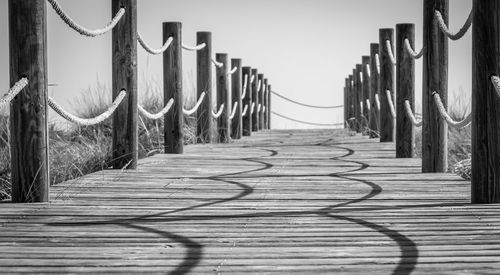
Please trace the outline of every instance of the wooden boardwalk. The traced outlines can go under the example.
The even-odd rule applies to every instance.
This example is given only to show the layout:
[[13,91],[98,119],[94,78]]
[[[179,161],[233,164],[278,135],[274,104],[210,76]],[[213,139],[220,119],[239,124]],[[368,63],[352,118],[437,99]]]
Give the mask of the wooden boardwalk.
[[500,205],[469,205],[470,183],[450,174],[420,174],[420,159],[394,159],[394,143],[382,143],[359,136],[340,138],[334,130],[261,132],[231,144],[187,146],[185,155],[157,155],[141,161],[137,171],[104,171],[53,187],[51,204],[0,204],[0,272],[71,273],[83,272],[104,273],[129,273],[152,272],[163,274],[202,273],[282,273],[421,274],[498,274],[500,267]]

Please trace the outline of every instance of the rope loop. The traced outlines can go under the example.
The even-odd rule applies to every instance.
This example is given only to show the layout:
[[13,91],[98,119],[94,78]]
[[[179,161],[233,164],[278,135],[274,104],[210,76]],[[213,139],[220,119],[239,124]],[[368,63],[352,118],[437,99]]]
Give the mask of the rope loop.
[[406,99],[404,103],[407,115],[413,125],[417,127],[421,127],[422,125],[422,121],[419,122],[415,117],[413,112],[411,108],[410,102],[407,100]]
[[234,116],[235,117],[238,106],[238,102],[234,102],[233,106],[232,111],[229,118],[231,120],[233,120]]
[[182,44],[182,49],[189,51],[197,51],[205,48],[206,46],[206,44],[204,43],[194,46],[190,46],[183,43]]
[[236,72],[238,68],[237,67],[233,67],[232,70],[228,71],[227,74],[229,76],[235,73]]
[[415,52],[411,45],[409,39],[406,38],[404,41],[405,48],[406,50],[410,55],[413,59],[418,59],[422,57],[424,53],[424,49],[422,48],[417,54],[416,50]]
[[10,103],[21,91],[23,89],[27,86],[29,80],[25,77],[19,80],[10,88],[8,92],[1,97],[0,98],[0,108]]
[[214,58],[211,58],[212,63],[218,68],[222,68],[224,64],[215,60]]
[[473,15],[473,11],[470,12],[468,17],[466,21],[460,30],[455,34],[450,32],[450,31],[443,18],[441,13],[440,12],[436,10],[435,13],[435,17],[437,21],[439,27],[444,34],[450,39],[455,41],[461,39],[467,32],[470,28],[472,24]]
[[161,54],[167,50],[173,41],[173,37],[169,37],[162,47],[158,49],[155,49],[149,46],[143,39],[139,33],[138,32],[137,37],[138,41],[141,46],[149,53],[153,55],[157,55]]
[[242,112],[242,117],[246,116],[247,114],[248,108],[248,104],[246,104]]
[[472,113],[469,113],[464,119],[460,121],[456,121],[452,119],[450,115],[447,112],[443,104],[439,94],[437,92],[433,92],[432,95],[433,96],[438,110],[442,118],[446,121],[449,126],[457,129],[466,127],[467,126],[471,123],[472,119]]
[[194,114],[198,109],[202,102],[205,97],[206,92],[202,92],[202,93],[199,98],[197,102],[193,108],[189,110],[185,110],[187,109],[183,108],[183,113],[188,116]]
[[218,112],[216,114],[212,109],[212,115],[214,119],[218,119],[222,114],[223,113],[225,104],[223,103],[222,103],[219,108]]
[[163,117],[168,113],[172,106],[174,102],[174,100],[172,97],[167,103],[165,107],[159,112],[155,114],[151,113],[150,113],[144,109],[141,105],[138,105],[138,111],[143,115],[149,119],[153,120],[157,120]]

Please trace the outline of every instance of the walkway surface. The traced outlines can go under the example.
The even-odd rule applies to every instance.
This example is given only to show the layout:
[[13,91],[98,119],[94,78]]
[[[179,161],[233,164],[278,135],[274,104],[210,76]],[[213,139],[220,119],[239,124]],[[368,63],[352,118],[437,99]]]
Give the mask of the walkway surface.
[[498,274],[500,267],[500,205],[469,205],[469,183],[452,174],[420,174],[420,159],[394,159],[394,143],[382,143],[359,136],[343,136],[334,130],[261,132],[237,142],[224,145],[201,145],[187,146],[185,155],[158,155],[142,160],[137,171],[103,171],[53,187],[51,204],[0,204],[0,272],[125,273],[155,272],[162,274],[202,273],[206,274],[267,273],[406,274]]

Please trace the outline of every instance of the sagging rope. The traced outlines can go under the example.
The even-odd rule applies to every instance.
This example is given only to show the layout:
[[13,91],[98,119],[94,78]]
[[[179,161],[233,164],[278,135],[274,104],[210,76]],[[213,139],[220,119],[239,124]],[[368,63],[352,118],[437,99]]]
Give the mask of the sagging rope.
[[158,49],[155,49],[151,47],[144,41],[139,33],[138,32],[137,37],[138,41],[141,46],[149,53],[153,55],[157,55],[161,54],[167,50],[173,41],[173,37],[169,37],[162,47]]
[[285,119],[300,123],[308,125],[317,126],[326,126],[330,127],[337,126],[341,126],[345,124],[343,123],[329,124],[315,123],[303,121],[291,118],[280,114],[273,111],[271,111],[271,113]]
[[242,117],[246,116],[248,109],[248,104],[246,104],[242,112]]
[[174,100],[172,97],[167,103],[165,107],[159,112],[155,114],[151,113],[150,113],[144,109],[141,105],[138,105],[138,111],[143,115],[149,119],[153,120],[157,120],[164,117],[169,111],[171,108],[174,102]]
[[380,111],[380,102],[378,94],[375,94],[375,100],[377,111],[381,112]]
[[223,102],[219,108],[218,112],[216,114],[212,109],[212,115],[214,119],[218,119],[222,114],[223,113],[225,104]]
[[491,78],[490,78],[493,85],[496,91],[498,97],[500,98],[500,77],[496,76],[491,76]]
[[447,112],[438,93],[433,91],[432,96],[433,96],[439,112],[441,116],[447,123],[450,127],[457,128],[463,128],[467,126],[471,123],[472,119],[472,113],[469,113],[464,119],[460,121],[456,121],[451,118]]
[[248,79],[248,75],[245,75],[244,83],[243,86],[243,90],[241,98],[244,99],[246,96],[247,91]]
[[388,55],[392,64],[395,65],[396,65],[396,60],[395,56],[393,52],[392,46],[390,40],[386,40],[385,42],[387,53],[388,51]]
[[211,58],[212,63],[217,67],[219,68],[223,67],[224,64],[215,60],[214,58]]
[[435,13],[435,17],[438,23],[438,25],[441,30],[449,39],[454,40],[458,40],[462,38],[467,32],[470,28],[472,24],[473,15],[473,11],[471,11],[466,21],[460,30],[455,34],[451,33],[448,27],[445,23],[441,13],[440,12],[436,10]]
[[190,51],[197,51],[205,48],[206,46],[206,44],[204,43],[194,46],[189,46],[183,43],[182,44],[182,49]]
[[422,121],[418,122],[411,108],[411,106],[408,100],[404,100],[406,101],[404,103],[407,115],[413,125],[417,127],[421,127],[422,125]]
[[194,107],[189,110],[186,110],[184,107],[183,110],[184,115],[188,115],[188,116],[193,114],[197,111],[203,100],[205,96],[206,92],[202,92],[202,93],[199,98],[197,102]]
[[82,26],[77,23],[67,15],[64,11],[55,0],[47,0],[54,10],[67,25],[82,35],[93,37],[98,36],[104,34],[113,29],[123,16],[125,12],[125,8],[120,8],[119,10],[112,20],[103,28],[94,30],[90,30]]
[[84,119],[71,114],[65,110],[59,105],[50,97],[48,97],[48,104],[55,112],[68,121],[77,124],[81,126],[90,126],[102,123],[102,122],[110,117],[121,103],[126,95],[126,90],[122,90],[107,110],[101,114],[93,118]]
[[237,71],[237,67],[233,67],[232,70],[231,70],[226,74],[229,76],[233,74]]
[[234,102],[233,106],[232,111],[229,118],[230,120],[234,120],[233,119],[235,116],[238,105],[238,102]]
[[339,108],[343,107],[343,105],[331,106],[320,106],[312,105],[301,103],[299,102],[286,97],[272,90],[271,89],[271,93],[272,93],[279,97],[288,101],[305,107],[323,109],[332,109]]
[[20,92],[20,91],[26,87],[28,83],[28,79],[25,77],[23,77],[14,84],[9,90],[9,91],[0,98],[0,108],[10,103]]
[[392,99],[392,95],[390,91],[388,90],[386,90],[386,93],[389,106],[391,115],[394,118],[392,119],[396,119],[396,113],[394,104]]
[[375,58],[376,66],[377,74],[381,75],[380,74],[380,63],[379,54],[377,54],[379,53],[375,54]]
[[423,48],[417,53],[412,47],[410,43],[409,39],[406,38],[404,41],[405,48],[406,50],[410,55],[413,59],[418,59],[422,57],[424,53],[424,49]]

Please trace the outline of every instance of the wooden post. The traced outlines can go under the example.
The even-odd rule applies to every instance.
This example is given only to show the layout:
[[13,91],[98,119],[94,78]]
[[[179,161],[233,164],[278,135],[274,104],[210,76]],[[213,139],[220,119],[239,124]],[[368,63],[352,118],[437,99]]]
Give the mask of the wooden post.
[[113,116],[113,160],[112,164],[114,169],[134,169],[137,167],[138,153],[138,136],[137,83],[137,0],[112,0],[112,15],[116,14],[120,8],[124,7],[126,11],[122,18],[112,30],[112,85],[113,101],[123,88],[127,93],[125,98],[116,110]]
[[380,113],[380,142],[393,142],[395,133],[394,129],[395,125],[395,120],[391,113],[389,103],[387,96],[387,91],[390,91],[392,102],[395,103],[394,98],[395,93],[394,86],[394,66],[389,56],[388,50],[386,46],[386,41],[389,40],[393,49],[394,35],[394,31],[391,27],[387,29],[380,29],[379,34],[379,53],[380,64],[379,87]]
[[241,96],[242,94],[242,59],[231,59],[231,68],[236,68],[236,70],[231,76],[231,85],[232,101],[238,103],[236,112],[231,122],[231,137],[234,139],[239,139],[243,136],[242,114],[243,104]]
[[379,43],[371,43],[370,46],[370,58],[371,56],[370,63],[370,93],[369,98],[371,106],[370,111],[369,118],[369,122],[370,122],[369,126],[372,131],[370,133],[370,138],[375,138],[379,137],[379,113],[377,107],[376,100],[375,98],[377,94],[380,98],[379,85],[379,76],[377,68],[377,63],[376,59],[379,53]]
[[267,110],[267,102],[268,84],[268,80],[266,77],[264,80],[264,85],[262,95],[263,95],[262,108],[262,127],[263,129],[267,129],[267,114],[266,116]]
[[171,110],[165,115],[164,122],[165,153],[183,154],[183,106],[182,81],[183,76],[182,71],[182,24],[178,22],[168,22],[163,24],[163,40],[164,42],[170,37],[174,38],[170,47],[163,53],[164,81],[163,85],[164,89],[164,105],[172,98],[175,100]]
[[259,100],[258,93],[259,88],[258,83],[258,70],[256,69],[252,69],[252,76],[254,77],[254,81],[252,85],[252,101],[253,99],[252,105],[255,105],[254,106],[253,110],[251,110],[251,106],[249,106],[249,111],[254,111],[253,112],[252,117],[252,131],[258,131],[258,127],[259,119],[258,112],[257,112]]
[[264,95],[266,88],[266,78],[265,80],[263,73],[261,78],[259,74],[259,79],[261,79],[261,83],[262,85],[259,91],[259,103],[261,107],[259,113],[259,130],[263,130],[264,128]]
[[357,79],[359,76],[356,69],[353,69],[352,80],[351,87],[352,85],[352,98],[353,112],[354,110],[353,116],[354,120],[353,121],[353,130],[359,133],[360,132],[359,121],[359,113],[360,109],[358,97],[357,88]]
[[473,44],[472,81],[472,164],[471,195],[472,203],[500,203],[500,100],[489,77],[500,75],[500,35],[500,2],[496,0],[473,0],[473,19],[472,28]]
[[217,120],[218,138],[218,142],[223,143],[229,142],[230,138],[230,126],[229,119],[231,107],[231,103],[229,95],[228,62],[228,55],[224,53],[216,53],[216,61],[221,63],[224,65],[221,67],[216,69],[216,75],[217,83],[216,81],[217,91],[217,111],[224,104],[223,112]]
[[[256,102],[256,110],[257,112],[258,122],[257,126],[259,131],[263,129],[263,120],[262,111],[263,95],[264,85],[265,87],[264,80],[264,75],[262,74],[258,74],[258,78],[260,85],[258,88],[257,92],[258,104]],[[261,107],[259,111],[258,105],[262,106]]]
[[437,10],[441,12],[444,21],[448,24],[448,9],[449,5],[448,0],[424,0],[423,41],[423,48],[425,49],[423,57],[422,114],[423,123],[422,128],[422,172],[446,172],[448,167],[447,162],[447,125],[440,115],[432,95],[434,91],[438,92],[446,109],[447,108],[448,70],[448,38],[442,33],[437,24],[435,17],[435,11]]
[[268,113],[268,129],[271,129],[271,103],[272,85],[269,84],[268,87],[268,94],[267,107],[266,109]]
[[197,98],[199,98],[202,93],[205,92],[205,97],[198,110],[197,111],[197,135],[198,143],[211,143],[213,140],[212,98],[212,64],[211,60],[212,50],[212,39],[211,32],[197,32],[197,44],[199,45],[203,43],[206,45],[203,49],[197,51]]
[[363,101],[362,99],[363,105],[363,112],[364,118],[363,118],[365,129],[365,133],[363,134],[370,135],[371,131],[373,130],[369,128],[370,106],[367,101],[369,101],[370,95],[370,88],[371,90],[370,81],[370,75],[368,71],[368,66],[370,63],[370,56],[362,56],[362,66],[361,70],[362,74],[362,89]]
[[8,6],[9,18],[10,81],[11,87],[23,77],[28,79],[28,85],[16,97],[12,102],[10,113],[10,138],[11,154],[12,202],[18,203],[37,202],[49,202],[49,171],[47,121],[47,40],[46,1],[42,0],[23,1],[15,0],[9,0]]
[[408,100],[414,113],[415,107],[415,61],[405,48],[404,40],[408,39],[413,48],[415,48],[414,43],[415,37],[414,24],[396,24],[396,51],[397,55],[396,80],[397,109],[396,132],[396,158],[410,158],[414,157],[415,137],[415,127],[408,116],[404,106],[406,100]]
[[357,111],[356,116],[358,123],[358,132],[364,134],[366,130],[366,120],[364,117],[363,109],[364,104],[363,99],[363,84],[360,75],[362,71],[362,65],[360,64],[356,64],[356,68],[355,87],[356,91],[355,91],[357,95],[355,105],[357,105]]
[[[247,105],[247,111],[245,115],[244,117],[243,115],[243,136],[251,136],[252,128],[252,117],[251,113],[252,97],[252,90],[253,85],[250,82],[252,74],[252,70],[251,67],[243,67],[243,71],[242,71],[244,79],[245,78],[247,78],[247,82],[246,93],[245,98],[243,98],[243,104],[242,108],[246,107]],[[242,92],[245,93],[245,91]]]
[[349,118],[349,98],[348,87],[348,83],[349,79],[347,78],[345,78],[345,84],[343,89],[344,101],[344,128],[347,129],[348,127],[347,123]]
[[355,95],[353,91],[354,89],[354,84],[353,86],[354,78],[352,74],[348,76],[348,87],[349,99],[348,106],[349,108],[348,123],[351,130],[356,130],[355,125],[355,121],[353,120],[351,120],[351,118],[355,118],[355,108],[354,103],[355,99]]

